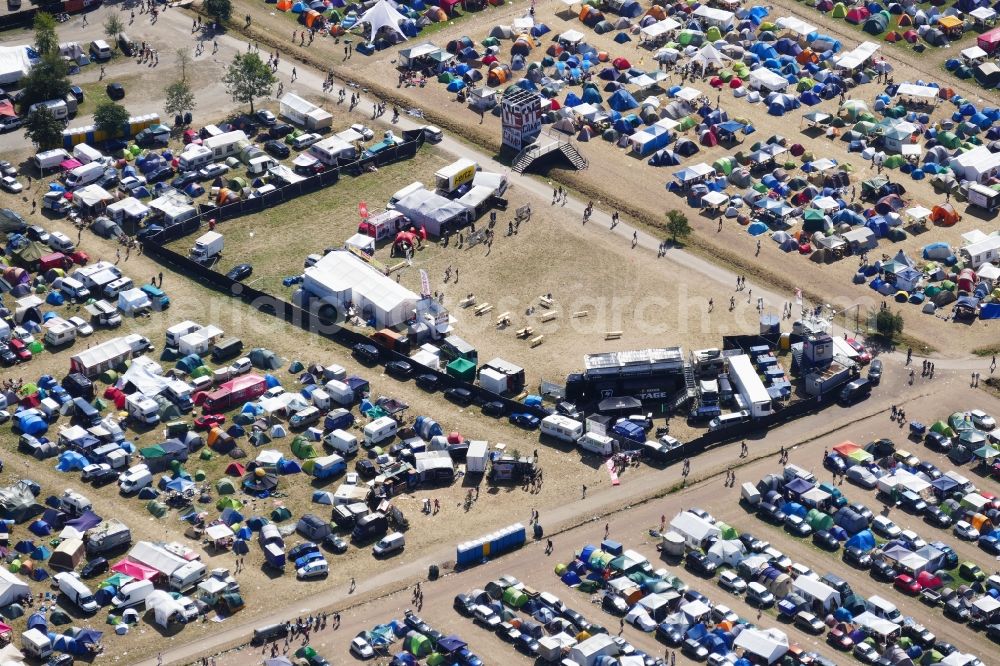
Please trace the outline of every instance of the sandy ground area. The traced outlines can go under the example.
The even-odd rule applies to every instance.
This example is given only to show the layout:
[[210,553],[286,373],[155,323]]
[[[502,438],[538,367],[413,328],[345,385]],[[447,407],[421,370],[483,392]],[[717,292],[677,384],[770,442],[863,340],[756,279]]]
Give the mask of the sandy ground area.
[[[725,220],[720,231],[717,218],[709,218],[697,210],[688,209],[698,251],[752,274],[760,274],[790,294],[795,287],[841,309],[860,302],[862,312],[882,302],[870,289],[850,283],[858,262],[851,257],[823,266],[795,253],[787,255],[765,236],[758,256],[755,239],[732,219]],[[666,208],[687,209],[685,200],[670,194],[658,194],[676,169],[651,167],[642,159],[600,139],[576,144],[592,165],[586,172],[570,172],[554,168],[547,174],[595,197],[598,208],[617,208],[648,224],[659,224]],[[361,79],[377,93],[424,110],[431,119],[456,129],[473,142],[495,149],[499,146],[500,118],[487,113],[484,121],[433,80],[425,88],[398,88],[385,83],[396,79],[397,46],[368,57],[357,55],[344,62],[339,46],[324,38],[297,52],[306,59],[332,59],[334,68],[343,77]],[[749,120],[757,131],[738,146],[705,148],[681,164],[688,165],[702,161],[711,164],[718,158],[736,151],[748,152],[751,144],[779,134],[790,144],[801,143],[812,155],[829,157],[854,168],[853,182],[860,188],[860,181],[875,175],[875,169],[847,150],[847,144],[805,133],[800,116],[812,110],[836,113],[838,100],[825,101],[815,107],[796,110],[781,117],[769,116],[763,104],[753,105],[734,97],[728,88],[720,93],[701,80],[689,83],[706,94],[713,106],[718,102],[731,117]],[[539,59],[551,36],[568,29],[582,30],[590,44],[615,56],[625,56],[639,69],[653,69],[652,52],[632,44],[619,45],[613,42],[614,32],[598,36],[556,2],[536,3],[536,19],[552,28],[529,59]],[[991,335],[986,324],[956,325],[920,313],[918,306],[903,304],[898,307],[907,319],[907,332],[944,352],[976,348]],[[495,24],[508,24],[528,8],[516,2],[453,21],[419,38],[443,46],[451,39],[467,34],[478,44]],[[983,220],[970,210],[959,224],[951,228],[935,227],[895,244],[884,239],[871,258],[903,249],[910,257],[919,258],[919,249],[930,242],[943,241],[959,247],[961,234],[976,228],[988,232],[995,227],[995,219]],[[943,201],[926,180],[917,182],[891,169],[885,174],[907,186],[906,204],[931,206]],[[791,11],[839,35],[848,49],[860,41],[859,36],[838,26],[824,24],[818,12],[805,11],[788,1],[775,7],[775,17]],[[923,77],[894,49],[883,49],[895,68],[896,82]],[[291,20],[279,13],[255,18],[275,37]],[[874,83],[854,89],[852,96],[870,103],[882,89]],[[932,115],[932,122],[947,118],[954,109],[945,102]],[[955,87],[976,99],[978,89]],[[507,42],[502,42],[502,59],[509,58]],[[681,83],[676,73],[667,84]],[[936,343],[947,337],[947,348]],[[683,136],[698,141],[691,131]],[[286,48],[288,38],[278,40]]]
[[[835,573],[848,581],[856,592],[868,596],[877,593],[897,605],[904,614],[912,616],[944,640],[987,660],[993,645],[983,636],[942,617],[939,609],[933,609],[842,563],[838,554],[830,554],[748,515],[738,503],[739,485],[780,469],[775,456],[754,449],[754,456],[762,455],[737,470],[737,485],[731,489],[720,484],[722,467],[712,468],[711,476],[681,491],[611,513],[595,515],[593,519],[554,536],[555,553],[546,557],[542,543],[532,544],[513,555],[431,582],[423,581],[424,605],[418,612],[434,628],[446,634],[456,632],[487,664],[528,663],[527,659],[450,608],[454,595],[481,586],[503,574],[511,574],[535,589],[552,592],[589,619],[617,631],[617,622],[581,594],[565,587],[552,572],[556,563],[566,561],[586,543],[599,543],[608,524],[611,537],[645,555],[658,567],[665,567],[716,602],[727,605],[750,622],[767,627],[777,626],[805,648],[816,650],[840,664],[851,659],[836,653],[821,640],[777,619],[773,609],[760,616],[742,600],[659,556],[648,530],[657,529],[662,515],[668,520],[677,512],[694,506],[708,511],[717,518],[769,541],[796,562],[810,566],[817,574]],[[953,466],[919,443],[903,444],[904,436],[883,410],[813,439],[797,443],[779,435],[768,439],[766,451],[773,452],[778,443],[790,448],[790,461],[825,477],[819,461],[823,449],[847,440],[862,443],[885,436],[947,470]],[[411,586],[372,601],[350,603],[348,599],[334,609],[343,613],[340,630],[327,629],[311,635],[310,644],[334,663],[345,657],[350,639],[358,632],[402,615],[411,606]],[[999,402],[964,385],[963,377],[943,377],[933,390],[905,403],[908,414],[927,419],[936,418],[954,409],[976,406],[995,411]],[[961,558],[976,562],[985,570],[992,571],[996,565],[983,552],[943,531],[894,509],[889,516],[901,526],[914,529],[927,540],[942,540],[955,548]],[[626,625],[623,635],[640,649],[662,655],[664,645]],[[263,657],[255,650],[246,648],[218,656],[217,664],[262,663]],[[880,506],[873,493],[847,484],[841,488],[852,502],[862,502],[877,511]],[[970,475],[981,489],[996,492],[1000,487],[995,480]],[[312,606],[302,610],[303,616],[317,610]],[[692,663],[678,653],[679,663]],[[294,641],[290,653],[302,643]]]

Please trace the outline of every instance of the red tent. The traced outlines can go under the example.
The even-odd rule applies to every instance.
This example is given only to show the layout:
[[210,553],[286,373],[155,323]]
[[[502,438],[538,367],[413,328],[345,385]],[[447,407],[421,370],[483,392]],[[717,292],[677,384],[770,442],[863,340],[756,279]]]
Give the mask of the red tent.
[[980,35],[977,39],[977,45],[990,55],[1000,46],[1000,26]]
[[861,24],[869,18],[870,12],[866,7],[857,7],[848,11],[845,17],[846,21],[853,24]]
[[450,16],[453,12],[454,7],[459,4],[460,0],[438,0],[437,5]]
[[112,570],[130,577],[136,580],[149,580],[155,578],[159,572],[143,564],[128,559],[124,559],[112,566]]
[[623,57],[619,57],[614,59],[612,64],[616,69],[620,70],[624,70],[631,69],[631,65],[629,61]]
[[230,476],[238,477],[242,477],[245,473],[245,467],[241,464],[237,462],[231,462],[226,468],[225,473]]

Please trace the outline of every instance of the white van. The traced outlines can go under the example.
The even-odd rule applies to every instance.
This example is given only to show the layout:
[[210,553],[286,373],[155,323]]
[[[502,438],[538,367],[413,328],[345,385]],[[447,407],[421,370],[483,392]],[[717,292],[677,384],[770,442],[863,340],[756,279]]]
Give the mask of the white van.
[[65,179],[66,186],[70,189],[75,189],[89,184],[98,180],[103,176],[105,169],[104,165],[98,162],[92,162],[72,169],[67,175]]
[[614,453],[616,441],[610,437],[591,432],[586,433],[577,440],[577,446],[587,452],[603,456],[609,456]]
[[65,100],[59,99],[54,99],[32,104],[29,108],[29,115],[38,110],[45,108],[56,120],[64,120],[68,118],[69,114],[69,108]]
[[143,603],[154,588],[152,581],[147,580],[143,581],[137,581],[124,585],[112,599],[112,606],[117,610],[123,610]]
[[313,406],[310,406],[292,415],[289,422],[290,427],[294,429],[303,429],[312,425],[318,422],[321,416],[320,410]]
[[91,295],[89,290],[80,281],[70,277],[66,277],[61,280],[59,290],[69,299],[82,301],[88,299]]
[[112,56],[112,52],[110,47],[106,41],[102,40],[95,40],[91,42],[89,49],[91,56],[94,60],[101,61],[109,60]]
[[252,176],[257,176],[265,174],[269,169],[278,165],[278,162],[272,157],[263,155],[250,159],[247,168],[247,173]]
[[867,610],[873,614],[880,618],[901,625],[903,617],[900,612],[894,604],[877,595],[873,595],[867,599]]
[[73,156],[82,164],[86,164],[94,162],[103,162],[105,156],[98,150],[85,143],[74,145],[73,152]]
[[541,433],[562,441],[574,443],[584,435],[584,427],[582,423],[561,414],[553,414],[542,419],[540,426]]
[[125,474],[120,478],[119,483],[121,493],[126,495],[135,493],[151,484],[153,479],[151,472],[147,469],[139,469]]
[[786,483],[791,481],[796,478],[800,478],[810,483],[816,483],[816,477],[810,472],[794,464],[788,464],[784,467],[783,474],[783,478]]
[[389,416],[383,416],[366,425],[363,430],[365,441],[367,445],[375,445],[392,438],[396,435],[398,427],[397,421]]
[[191,321],[183,321],[168,328],[166,332],[166,345],[169,347],[177,348],[179,344],[180,338],[190,333],[200,330],[202,327],[201,325]]
[[326,435],[323,440],[325,445],[344,456],[355,455],[358,450],[358,441],[355,436],[341,429],[336,429]]
[[750,417],[749,411],[745,410],[740,410],[742,411],[725,414],[712,418],[709,423],[709,431],[716,431],[728,428],[748,421]]
[[57,582],[59,590],[75,605],[82,611],[86,613],[95,613],[100,607],[96,601],[92,592],[82,581],[70,572],[62,572],[55,575],[53,578]]
[[398,531],[388,535],[376,543],[373,547],[373,555],[376,557],[384,557],[403,550],[405,546],[405,536]]
[[126,291],[134,288],[134,283],[129,277],[121,277],[105,286],[103,291],[103,295],[105,298],[113,301],[117,299],[120,292]]

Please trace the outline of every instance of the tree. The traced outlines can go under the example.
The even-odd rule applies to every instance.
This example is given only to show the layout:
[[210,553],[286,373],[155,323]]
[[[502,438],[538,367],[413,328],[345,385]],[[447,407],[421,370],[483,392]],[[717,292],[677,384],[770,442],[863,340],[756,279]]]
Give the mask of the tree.
[[672,241],[675,243],[680,239],[686,238],[692,231],[687,218],[680,210],[669,210],[666,214],[666,228],[671,237]]
[[70,90],[71,85],[68,76],[68,66],[56,50],[47,53],[41,57],[40,61],[33,66],[23,80],[23,95],[20,102],[23,113],[32,105],[39,102],[63,98]]
[[27,115],[25,123],[25,136],[36,145],[39,150],[45,150],[60,146],[62,142],[62,133],[66,126],[66,121],[57,119],[52,114],[47,108],[42,107]]
[[219,23],[229,20],[232,10],[232,5],[231,0],[204,0],[203,5],[203,9]]
[[887,308],[873,308],[869,314],[870,321],[872,321],[877,334],[887,340],[891,340],[903,333],[904,322],[903,318],[899,311],[893,312]]
[[125,26],[122,20],[117,13],[110,13],[105,21],[103,25],[105,36],[112,40],[114,47],[117,48],[118,40],[119,35],[125,31]]
[[189,85],[185,81],[182,80],[171,83],[165,90],[165,111],[168,116],[180,114],[194,109],[196,104],[194,95]]
[[191,64],[191,56],[187,48],[179,48],[176,50],[177,62],[181,72],[181,82],[186,81],[186,68]]
[[108,138],[112,138],[122,134],[129,119],[129,113],[123,106],[111,101],[105,101],[98,106],[94,114],[94,123],[97,129],[104,132]]
[[242,104],[250,103],[250,113],[254,113],[254,99],[269,95],[276,79],[270,68],[265,64],[255,52],[237,54],[228,69],[223,81],[226,86],[227,91],[235,102]]
[[55,20],[51,14],[43,12],[38,12],[35,16],[33,25],[35,33],[35,46],[37,51],[42,55],[54,52],[58,52],[58,39]]

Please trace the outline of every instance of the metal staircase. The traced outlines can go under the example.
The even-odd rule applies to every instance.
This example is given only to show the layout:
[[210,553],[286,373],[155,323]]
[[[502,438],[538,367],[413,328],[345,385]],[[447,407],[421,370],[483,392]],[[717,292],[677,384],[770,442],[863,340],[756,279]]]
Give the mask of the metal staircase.
[[684,376],[685,386],[676,393],[672,401],[671,406],[672,410],[676,412],[681,410],[697,398],[697,390],[694,372],[694,366],[690,363],[685,363],[683,372]]
[[576,170],[582,170],[588,168],[589,164],[587,160],[572,143],[555,138],[542,143],[537,142],[523,148],[512,161],[512,170],[517,173],[524,173],[537,160],[558,151]]

